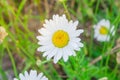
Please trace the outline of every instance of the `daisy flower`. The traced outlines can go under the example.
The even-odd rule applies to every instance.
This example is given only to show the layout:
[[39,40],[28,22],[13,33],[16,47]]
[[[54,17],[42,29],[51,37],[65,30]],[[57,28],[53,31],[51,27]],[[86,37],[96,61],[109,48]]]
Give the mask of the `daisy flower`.
[[75,51],[79,51],[81,46],[82,48],[83,46],[83,45],[80,41],[82,40],[79,37],[80,34],[84,32],[83,31],[82,29],[75,30],[77,29],[78,21],[73,22],[72,20],[70,21],[67,20],[65,15],[60,16],[58,15],[53,15],[53,18],[49,20],[45,20],[45,25],[44,23],[43,28],[39,29],[38,32],[42,35],[38,36],[37,37],[38,41],[39,40],[38,44],[41,45],[37,50],[45,53],[43,55],[45,58],[46,56],[48,61],[49,59],[53,58],[54,63],[57,63],[62,57],[65,62],[68,60],[68,57],[73,55],[73,56],[77,55],[75,53]]
[[48,80],[48,78],[47,78],[42,74],[44,73],[39,73],[37,76],[37,71],[36,70],[32,70],[31,69],[30,74],[26,71],[24,72],[24,76],[21,72],[19,75],[19,78],[21,79],[14,78],[14,80]]
[[110,33],[113,37],[114,33],[115,35],[114,26],[111,26],[109,20],[102,19],[97,25],[94,25],[94,38],[97,38],[95,39],[102,42],[105,41],[109,41],[110,39]]

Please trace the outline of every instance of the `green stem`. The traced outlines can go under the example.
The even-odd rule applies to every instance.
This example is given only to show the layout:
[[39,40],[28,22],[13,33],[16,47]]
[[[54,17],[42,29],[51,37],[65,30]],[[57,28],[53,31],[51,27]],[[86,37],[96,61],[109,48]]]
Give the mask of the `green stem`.
[[[110,55],[108,55],[106,61],[105,66],[108,68],[109,58],[110,60]],[[107,74],[108,69],[106,69],[105,68],[105,72],[106,76]]]
[[113,75],[113,80],[115,80],[116,74],[115,73],[117,72],[119,65],[117,64],[114,69],[112,73]]
[[93,30],[92,28],[91,35],[90,44],[90,48],[89,49],[90,53],[89,54],[91,58],[92,56],[92,55],[93,51],[92,53],[93,49],[92,50],[93,46],[93,37],[94,33],[93,35]]
[[70,19],[70,15],[68,11],[67,7],[64,1],[62,3],[65,10],[66,14],[68,18],[69,19]]
[[95,16],[97,13],[98,9],[100,1],[101,0],[98,0],[97,3],[95,11]]
[[16,77],[18,77],[17,72],[17,70],[14,59],[11,52],[10,51],[8,47],[7,48],[7,49],[10,59],[12,63],[14,73]]

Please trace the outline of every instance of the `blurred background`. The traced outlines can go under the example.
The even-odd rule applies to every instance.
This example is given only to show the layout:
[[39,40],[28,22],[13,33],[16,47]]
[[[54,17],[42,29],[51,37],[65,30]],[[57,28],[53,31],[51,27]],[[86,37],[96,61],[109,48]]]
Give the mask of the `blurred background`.
[[[120,20],[120,0],[0,0],[0,26],[4,27],[8,35],[3,41],[0,45],[0,80],[13,80],[14,77],[18,76],[18,74],[27,70],[31,69],[35,69],[39,72],[44,72],[45,75],[51,80],[98,80],[99,78],[107,76],[109,80],[120,80],[120,66],[116,61],[116,54],[112,54],[113,53],[119,53],[120,46],[119,48],[120,42],[119,36],[120,32],[119,24]],[[72,19],[73,21],[78,20],[79,24],[78,28],[84,29],[84,33],[80,36],[82,39],[83,44],[84,42],[84,47],[81,52],[76,53],[80,55],[75,60],[72,56],[69,61],[65,64],[62,60],[60,64],[53,64],[52,61],[46,61],[46,59],[42,57],[42,54],[36,50],[38,46],[36,36],[39,35],[38,31],[42,26],[43,28],[44,20],[46,19],[50,19],[55,14],[60,14],[58,15],[66,14],[67,18],[70,20]],[[116,34],[109,43],[100,43],[93,39],[94,32],[93,29],[93,25],[102,19],[109,19],[111,23],[112,24],[116,26]],[[94,63],[90,66],[88,64],[96,58],[98,58],[101,54],[102,53],[111,53],[111,55],[107,56],[107,58],[105,57],[99,61]],[[118,61],[120,61],[120,57],[119,56]]]

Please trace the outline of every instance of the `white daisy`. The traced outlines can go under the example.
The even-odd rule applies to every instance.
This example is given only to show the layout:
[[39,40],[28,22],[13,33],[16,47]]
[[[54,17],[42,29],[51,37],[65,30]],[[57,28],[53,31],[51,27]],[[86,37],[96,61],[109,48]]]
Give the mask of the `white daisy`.
[[67,20],[65,15],[60,16],[58,15],[53,15],[53,19],[47,20],[45,20],[45,24],[42,26],[45,26],[41,29],[37,31],[41,34],[41,36],[37,36],[38,41],[39,40],[38,44],[41,45],[37,50],[43,52],[44,52],[43,57],[47,56],[47,60],[51,59],[53,56],[54,62],[55,63],[57,63],[62,57],[66,63],[66,60],[67,62],[69,56],[73,55],[73,56],[77,55],[75,54],[75,50],[78,51],[81,49],[79,48],[84,46],[83,45],[80,41],[82,40],[79,37],[80,34],[83,33],[83,30],[81,29],[76,30],[78,23],[78,21],[73,22],[72,20],[70,21]]
[[42,74],[44,73],[39,73],[37,76],[37,71],[36,70],[32,70],[31,69],[30,74],[26,71],[24,72],[24,76],[21,72],[19,75],[19,78],[21,79],[14,78],[14,80],[47,80],[49,79]]
[[109,41],[110,39],[110,33],[113,37],[114,33],[115,35],[114,26],[111,26],[109,20],[102,19],[97,25],[94,25],[94,38],[95,38],[99,41],[103,42],[104,41]]

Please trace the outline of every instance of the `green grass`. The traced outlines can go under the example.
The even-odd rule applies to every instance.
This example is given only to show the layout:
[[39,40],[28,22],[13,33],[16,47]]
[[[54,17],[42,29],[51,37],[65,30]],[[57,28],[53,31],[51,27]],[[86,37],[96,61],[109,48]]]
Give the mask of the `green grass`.
[[[120,10],[120,1],[118,0],[64,0],[64,2],[60,2],[56,0],[30,0],[32,1],[24,0],[0,0],[0,25],[4,27],[7,31],[8,35],[0,46],[0,75],[2,76],[2,80],[8,80],[6,76],[6,72],[7,70],[2,67],[4,63],[6,63],[7,62],[3,61],[4,56],[9,55],[10,60],[12,65],[12,69],[14,73],[14,77],[18,77],[18,74],[25,71],[26,70],[35,69],[39,72],[43,72],[49,79],[50,80],[97,80],[102,77],[108,77],[108,80],[119,80],[120,78],[120,71],[119,67],[120,67],[116,62],[116,53],[119,52],[119,49],[111,55],[109,54],[106,57],[106,53],[113,53],[110,51],[119,44],[116,44],[117,39],[118,41],[119,36]],[[42,57],[42,53],[37,52],[38,45],[37,42],[36,35],[38,35],[38,31],[37,30],[42,27],[43,24],[45,19],[49,19],[51,18],[53,14],[66,14],[68,19],[79,20],[79,24],[78,28],[80,28],[84,29],[84,33],[82,35],[82,42],[84,43],[84,47],[78,52],[76,52],[77,56],[71,56],[67,62],[65,62],[62,60],[59,61],[58,64],[54,64],[53,65],[52,60],[48,61],[46,61],[46,59]],[[115,27],[116,34],[111,39],[109,42],[97,42],[93,37],[94,34],[93,25],[100,21],[100,20],[105,18],[110,20],[111,24],[113,24]],[[99,61],[94,64],[90,65],[89,64],[90,62],[100,56],[104,57]],[[15,55],[19,57],[22,62],[19,63]],[[40,63],[36,65],[37,61],[40,61]],[[23,64],[20,67],[19,64]]]

